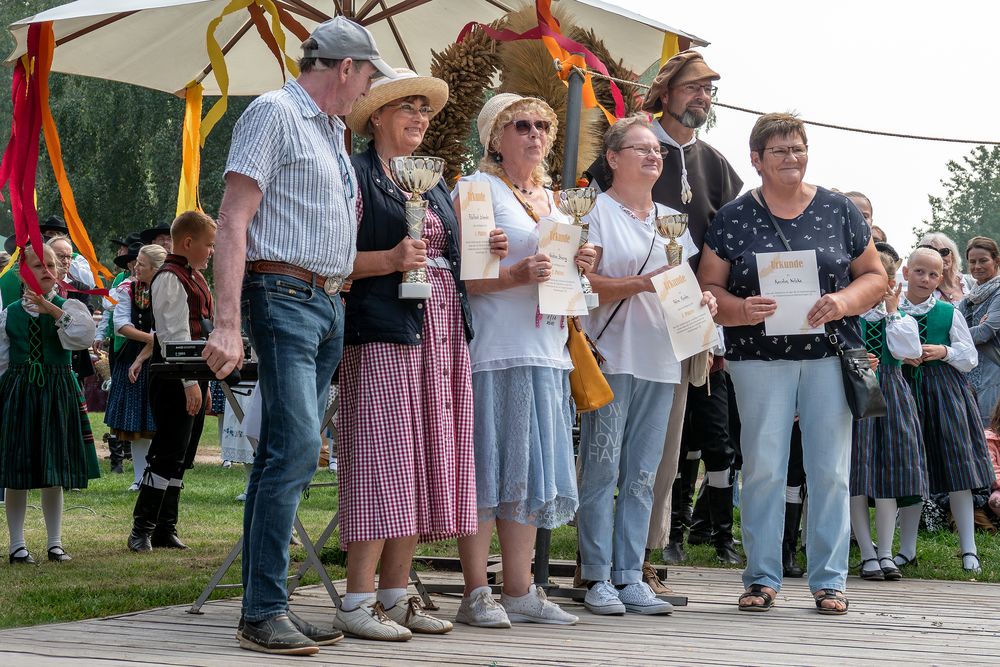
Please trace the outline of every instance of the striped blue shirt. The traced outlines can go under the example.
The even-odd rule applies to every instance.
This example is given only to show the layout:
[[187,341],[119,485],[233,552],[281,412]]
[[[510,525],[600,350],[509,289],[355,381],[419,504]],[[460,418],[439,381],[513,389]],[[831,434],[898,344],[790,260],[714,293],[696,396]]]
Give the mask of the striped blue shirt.
[[263,194],[262,202],[248,228],[247,261],[264,260],[285,262],[325,276],[347,276],[352,270],[356,249],[357,217],[356,212],[357,180],[346,151],[344,141],[345,125],[338,117],[325,114],[296,80],[289,80],[281,89],[264,94],[251,103],[235,125],[226,171],[239,173],[256,180]]

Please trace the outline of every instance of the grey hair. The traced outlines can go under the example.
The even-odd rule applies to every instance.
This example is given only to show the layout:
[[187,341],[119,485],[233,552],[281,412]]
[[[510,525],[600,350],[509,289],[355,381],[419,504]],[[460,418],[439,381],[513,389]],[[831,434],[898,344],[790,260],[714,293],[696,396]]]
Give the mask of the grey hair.
[[604,151],[621,151],[624,145],[624,139],[629,130],[637,126],[644,127],[652,131],[652,125],[647,114],[634,114],[625,118],[618,120],[615,124],[611,125],[604,135]]
[[921,245],[944,246],[949,248],[953,257],[951,273],[955,279],[960,279],[963,269],[962,257],[954,240],[942,232],[930,232],[923,235],[917,245]]

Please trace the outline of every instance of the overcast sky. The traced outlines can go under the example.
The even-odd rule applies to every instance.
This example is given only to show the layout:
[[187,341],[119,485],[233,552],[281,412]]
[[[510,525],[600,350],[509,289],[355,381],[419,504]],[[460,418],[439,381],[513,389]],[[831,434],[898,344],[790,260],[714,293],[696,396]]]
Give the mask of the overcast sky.
[[[949,2],[846,0],[836,3],[783,0],[692,2],[665,2],[661,0],[609,0],[614,3],[712,42],[702,50],[709,65],[721,74],[718,101],[765,111],[797,110],[803,118],[849,126],[913,134],[1000,141],[997,105],[1000,95],[997,77],[1000,70],[996,33],[1000,20],[1000,4],[959,0]],[[905,253],[914,244],[912,228],[931,217],[927,194],[942,194],[947,162],[967,156],[973,145],[885,138],[807,126],[811,155],[805,180],[826,187],[865,192],[873,202],[875,223],[887,231],[889,242]],[[750,187],[760,184],[749,163],[748,138],[755,116],[716,107],[718,126],[701,136],[724,153]]]

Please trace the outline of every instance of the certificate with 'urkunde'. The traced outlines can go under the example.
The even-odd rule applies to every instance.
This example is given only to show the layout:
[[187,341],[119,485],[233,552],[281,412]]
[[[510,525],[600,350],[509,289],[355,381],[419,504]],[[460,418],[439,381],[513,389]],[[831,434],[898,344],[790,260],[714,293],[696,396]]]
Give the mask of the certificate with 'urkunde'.
[[491,231],[496,227],[493,212],[492,198],[488,183],[460,181],[458,184],[461,216],[461,269],[460,276],[461,280],[495,279],[499,277],[500,261],[499,257],[491,253],[489,239]]
[[772,298],[778,303],[775,313],[764,320],[766,335],[774,336],[824,333],[823,326],[811,327],[808,322],[808,313],[821,297],[815,250],[766,253],[758,253],[756,256],[761,296]]
[[669,335],[671,346],[677,361],[682,361],[696,354],[714,347],[718,339],[716,328],[708,306],[702,305],[703,293],[688,262],[682,264],[652,277],[651,281],[656,291]]
[[580,244],[581,227],[573,225],[544,220],[538,224],[539,238],[538,251],[549,256],[552,266],[550,280],[539,283],[539,309],[542,314],[559,315],[587,315],[588,312],[577,268],[574,260]]

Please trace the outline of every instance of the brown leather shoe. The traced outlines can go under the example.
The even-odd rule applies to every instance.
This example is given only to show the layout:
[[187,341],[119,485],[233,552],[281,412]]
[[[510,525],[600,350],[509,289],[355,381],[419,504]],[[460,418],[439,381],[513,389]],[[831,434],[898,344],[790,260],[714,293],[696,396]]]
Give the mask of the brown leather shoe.
[[648,561],[644,561],[642,567],[643,580],[652,590],[656,595],[673,594],[672,589],[666,586],[659,578],[656,568]]

